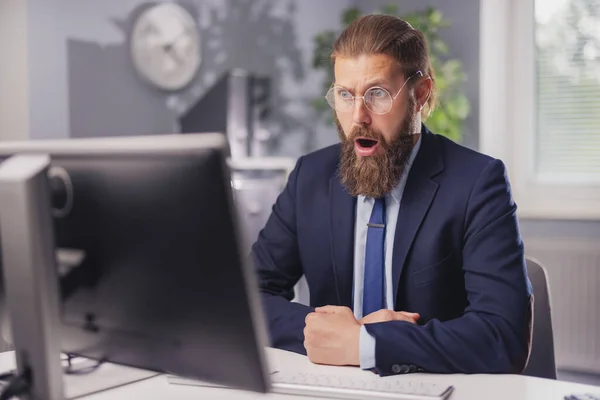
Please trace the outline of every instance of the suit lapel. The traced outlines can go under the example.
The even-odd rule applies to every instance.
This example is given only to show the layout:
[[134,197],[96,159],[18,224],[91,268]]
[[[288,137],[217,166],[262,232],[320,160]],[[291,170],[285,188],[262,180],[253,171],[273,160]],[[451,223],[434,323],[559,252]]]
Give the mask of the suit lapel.
[[354,249],[354,233],[355,209],[356,199],[349,194],[341,183],[336,173],[330,180],[330,238],[332,247],[333,263],[333,271],[336,287],[338,300],[340,305],[352,308],[352,301]]
[[430,179],[443,170],[443,164],[437,139],[423,126],[421,146],[410,170],[402,198],[399,212],[394,240],[394,247],[392,261],[393,298],[396,299],[399,282],[407,256],[417,233],[438,189],[438,183]]

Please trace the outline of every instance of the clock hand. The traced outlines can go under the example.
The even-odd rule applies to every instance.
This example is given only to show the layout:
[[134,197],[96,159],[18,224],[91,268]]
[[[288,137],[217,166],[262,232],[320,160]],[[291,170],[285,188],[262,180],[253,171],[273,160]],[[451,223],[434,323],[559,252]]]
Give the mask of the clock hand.
[[186,37],[186,32],[184,31],[174,37],[174,38],[167,42],[164,42],[161,46],[164,50],[167,53],[171,55],[173,59],[175,59],[177,64],[181,64],[184,60],[179,54],[177,51],[174,51],[175,46],[181,39]]
[[165,44],[167,45],[163,45],[163,50],[164,48],[166,54],[167,54],[174,60],[177,65],[180,65],[184,60],[180,57],[179,56],[177,52],[173,51],[173,45],[171,44]]
[[162,41],[164,42],[160,45],[167,50],[167,46],[169,49],[173,48],[179,42],[183,39],[185,39],[188,37],[188,33],[185,29],[179,33],[174,37],[170,38],[170,40]]

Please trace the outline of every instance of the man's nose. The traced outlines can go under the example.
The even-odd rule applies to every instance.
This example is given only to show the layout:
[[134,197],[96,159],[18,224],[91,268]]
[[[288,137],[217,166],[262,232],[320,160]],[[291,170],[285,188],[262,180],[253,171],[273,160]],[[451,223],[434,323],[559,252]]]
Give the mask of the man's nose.
[[370,124],[371,120],[370,113],[365,103],[363,98],[355,98],[353,114],[353,122],[357,125],[361,125]]

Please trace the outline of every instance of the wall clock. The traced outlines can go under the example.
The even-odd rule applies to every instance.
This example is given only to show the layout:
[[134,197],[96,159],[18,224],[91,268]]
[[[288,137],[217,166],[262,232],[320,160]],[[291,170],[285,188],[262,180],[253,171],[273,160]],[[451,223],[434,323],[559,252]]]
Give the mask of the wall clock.
[[161,89],[171,91],[180,90],[189,84],[197,74],[201,60],[201,46],[200,35],[194,19],[186,9],[174,3],[163,3],[152,7],[143,12],[134,23],[130,40],[131,54],[135,69],[142,78]]

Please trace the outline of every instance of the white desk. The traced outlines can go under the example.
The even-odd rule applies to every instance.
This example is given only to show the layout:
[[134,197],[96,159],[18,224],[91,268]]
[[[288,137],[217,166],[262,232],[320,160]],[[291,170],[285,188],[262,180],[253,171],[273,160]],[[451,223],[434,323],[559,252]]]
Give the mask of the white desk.
[[[267,348],[271,370],[303,371],[317,373],[367,377],[375,379],[388,379],[430,381],[450,384],[455,387],[450,400],[542,400],[563,399],[564,395],[575,393],[593,393],[600,394],[600,387],[517,375],[461,375],[411,374],[382,378],[357,368],[320,366],[311,363],[306,357],[293,353]],[[161,399],[180,400],[221,399],[225,400],[238,399],[283,399],[298,400],[304,397],[274,394],[259,394],[234,390],[169,384],[165,375],[159,375],[144,380],[84,397],[85,400],[104,400]],[[122,375],[128,368],[107,364],[87,376],[68,376],[66,380],[67,394],[71,395],[80,391],[82,385],[89,386],[95,384],[94,380],[105,380]],[[0,353],[0,371],[5,371],[14,367],[14,354],[10,352]],[[311,396],[305,399],[316,399]]]

